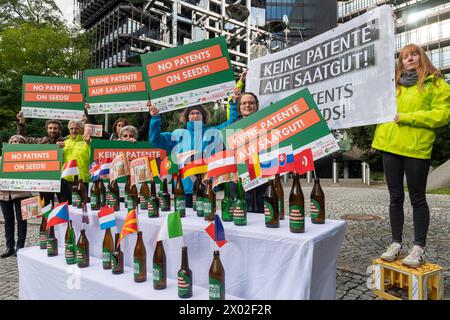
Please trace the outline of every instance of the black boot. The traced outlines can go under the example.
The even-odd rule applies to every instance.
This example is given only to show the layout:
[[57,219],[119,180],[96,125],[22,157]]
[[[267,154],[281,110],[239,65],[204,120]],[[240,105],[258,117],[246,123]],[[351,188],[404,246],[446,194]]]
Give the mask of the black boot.
[[15,252],[14,248],[7,248],[7,249],[1,256],[1,258],[6,258],[15,254]]

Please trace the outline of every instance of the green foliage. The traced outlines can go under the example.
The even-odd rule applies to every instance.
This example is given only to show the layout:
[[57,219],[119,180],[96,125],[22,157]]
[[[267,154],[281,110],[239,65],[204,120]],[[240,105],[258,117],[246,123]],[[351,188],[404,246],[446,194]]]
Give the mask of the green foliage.
[[450,126],[448,125],[443,127],[436,129],[436,139],[434,144],[432,153],[431,164],[433,167],[437,167],[445,162],[450,159]]

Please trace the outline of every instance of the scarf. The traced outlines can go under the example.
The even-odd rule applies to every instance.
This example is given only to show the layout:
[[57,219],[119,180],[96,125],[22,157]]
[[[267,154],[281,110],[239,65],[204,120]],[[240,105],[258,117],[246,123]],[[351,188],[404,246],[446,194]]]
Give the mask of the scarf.
[[400,79],[399,80],[399,84],[403,86],[408,87],[412,86],[417,83],[418,79],[418,75],[417,75],[416,71],[410,71],[402,70]]

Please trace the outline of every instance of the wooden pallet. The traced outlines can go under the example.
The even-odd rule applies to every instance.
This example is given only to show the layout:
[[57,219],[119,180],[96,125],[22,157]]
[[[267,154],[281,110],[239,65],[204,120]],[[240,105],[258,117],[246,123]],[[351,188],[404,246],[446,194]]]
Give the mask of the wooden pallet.
[[393,262],[388,262],[378,258],[373,261],[372,284],[372,290],[375,295],[382,298],[390,300],[403,300],[387,292],[387,290],[394,288],[400,288],[407,291],[409,300],[444,300],[444,283],[443,268],[435,264],[425,263],[421,266],[417,268],[411,268],[401,264],[401,258]]

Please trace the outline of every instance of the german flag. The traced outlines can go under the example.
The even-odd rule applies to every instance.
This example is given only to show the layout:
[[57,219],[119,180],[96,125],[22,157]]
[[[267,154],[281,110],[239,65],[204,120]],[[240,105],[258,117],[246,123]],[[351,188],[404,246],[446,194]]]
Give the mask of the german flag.
[[208,170],[208,166],[205,160],[204,158],[203,160],[202,154],[196,154],[192,155],[185,160],[184,165],[179,171],[183,178],[186,178],[193,175],[198,174],[206,173]]

